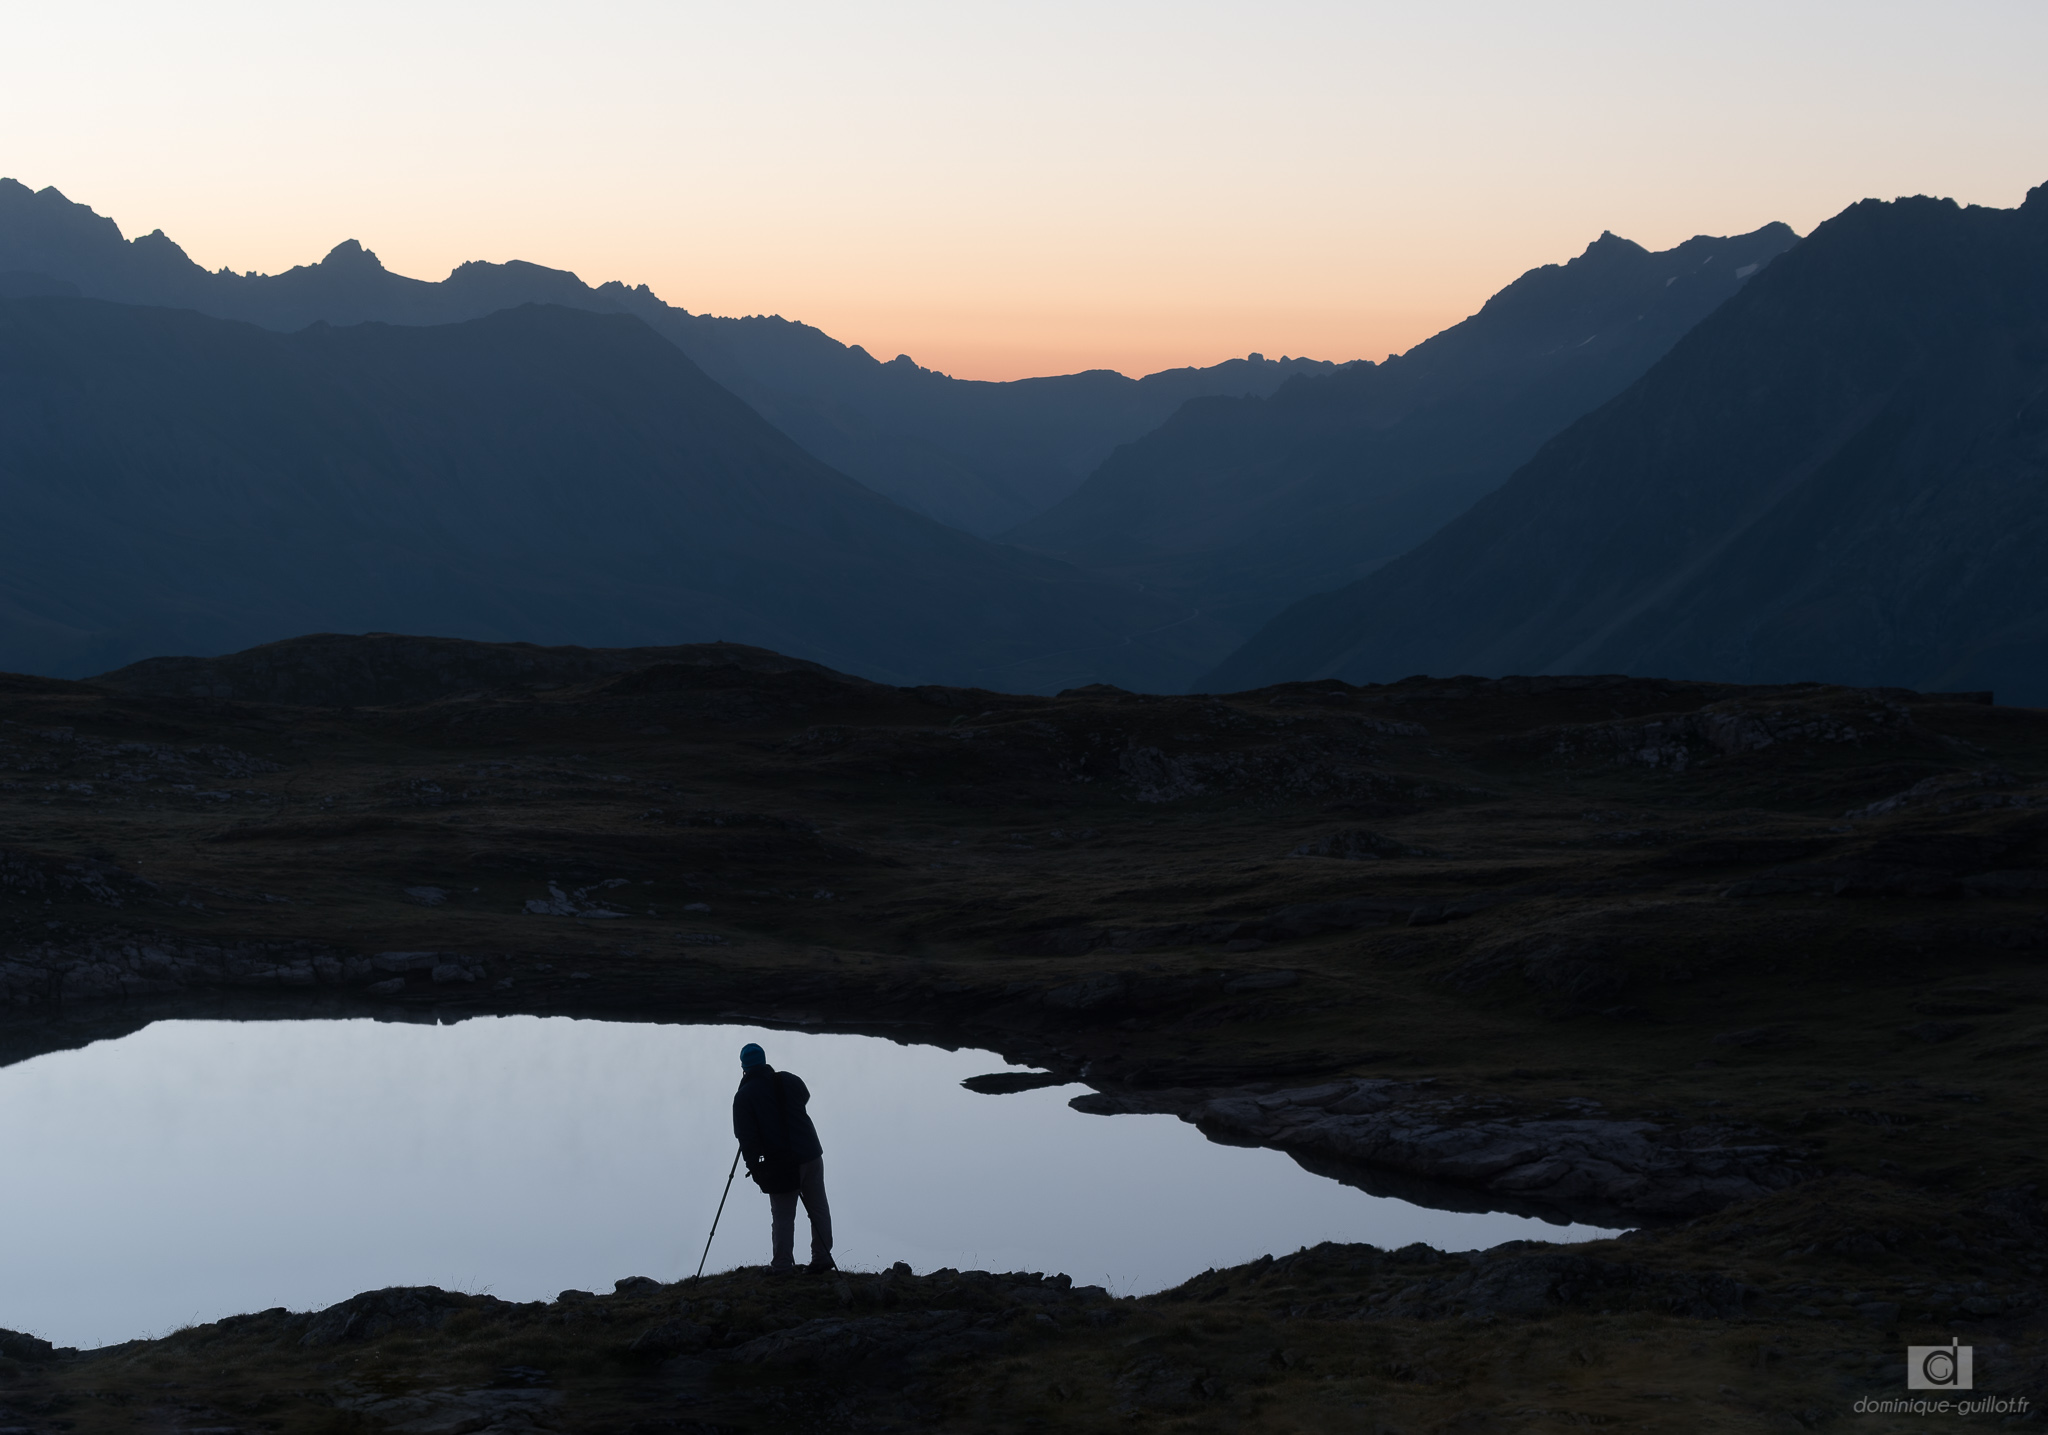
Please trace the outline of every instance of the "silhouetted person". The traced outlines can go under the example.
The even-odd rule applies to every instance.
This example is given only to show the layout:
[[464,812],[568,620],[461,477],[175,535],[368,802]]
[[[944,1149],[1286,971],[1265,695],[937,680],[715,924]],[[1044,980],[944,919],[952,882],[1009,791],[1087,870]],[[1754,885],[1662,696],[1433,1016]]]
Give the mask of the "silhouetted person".
[[811,1225],[811,1271],[833,1271],[831,1222],[822,1173],[822,1147],[806,1108],[810,1093],[800,1077],[769,1067],[762,1046],[749,1042],[740,1052],[743,1077],[733,1102],[734,1131],[751,1177],[771,1199],[772,1272],[792,1271],[795,1210],[800,1195]]

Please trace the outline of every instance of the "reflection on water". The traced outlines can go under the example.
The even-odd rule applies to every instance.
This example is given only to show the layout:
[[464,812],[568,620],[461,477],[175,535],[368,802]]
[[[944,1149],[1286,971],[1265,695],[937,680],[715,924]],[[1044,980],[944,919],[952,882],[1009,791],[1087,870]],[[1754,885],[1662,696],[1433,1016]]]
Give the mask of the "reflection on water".
[[[1585,1240],[1606,1233],[1509,1216],[1444,1213],[1361,1193],[1304,1171],[1282,1153],[1217,1146],[1171,1116],[1084,1117],[1064,1105],[1077,1086],[986,1097],[960,1088],[963,1077],[1009,1068],[990,1053],[901,1046],[873,1037],[507,1016],[438,1027],[368,1021],[160,1022],[133,1035],[0,1068],[0,1325],[87,1347],[263,1307],[316,1308],[381,1285],[432,1284],[529,1301],[639,1273],[671,1280],[694,1269],[733,1153],[729,1113],[740,1045],[752,1039],[811,1086],[843,1266],[1061,1271],[1127,1295],[1161,1289],[1203,1270],[1330,1239],[1472,1250],[1516,1238]],[[711,1252],[710,1270],[767,1260],[768,1201],[740,1176]]]

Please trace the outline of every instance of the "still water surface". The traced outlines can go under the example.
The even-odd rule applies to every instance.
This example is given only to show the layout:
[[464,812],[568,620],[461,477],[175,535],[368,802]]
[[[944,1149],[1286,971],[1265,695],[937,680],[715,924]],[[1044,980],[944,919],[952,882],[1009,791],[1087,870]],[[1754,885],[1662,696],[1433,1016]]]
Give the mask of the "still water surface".
[[[1060,1271],[1123,1294],[1146,1294],[1202,1271],[1329,1239],[1474,1250],[1512,1239],[1581,1240],[1609,1233],[1509,1216],[1441,1212],[1363,1193],[1307,1172],[1281,1153],[1218,1146],[1172,1116],[1087,1117],[1065,1106],[1076,1086],[988,1097],[961,1088],[965,1076],[1014,1069],[990,1053],[903,1046],[875,1037],[506,1016],[435,1026],[356,1020],[156,1023],[133,1035],[0,1068],[0,1325],[82,1348],[270,1306],[316,1309],[368,1288],[424,1283],[530,1301],[640,1273],[672,1280],[695,1268],[733,1153],[729,1111],[743,1042],[762,1041],[772,1063],[805,1078],[821,1138],[841,1266]],[[767,1202],[741,1174],[721,1222],[708,1270],[767,1260]],[[807,1228],[799,1215],[797,1257],[807,1256]]]

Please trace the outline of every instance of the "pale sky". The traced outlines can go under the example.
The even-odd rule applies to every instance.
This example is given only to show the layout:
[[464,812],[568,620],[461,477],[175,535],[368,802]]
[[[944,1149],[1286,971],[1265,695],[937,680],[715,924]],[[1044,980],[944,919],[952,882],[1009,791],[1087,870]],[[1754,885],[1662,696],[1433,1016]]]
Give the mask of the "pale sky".
[[1856,198],[1928,193],[2008,207],[2048,176],[2048,2],[1828,3],[1202,3],[615,3],[51,4],[3,0],[0,173],[91,205],[133,236],[161,227],[205,266],[277,272],[356,237],[399,272],[435,279],[468,258],[528,260],[637,283],[692,311],[797,317],[886,358],[900,352],[961,377],[1004,378],[1105,366],[1135,373],[1248,353],[1381,358],[1459,319],[1527,267],[1568,258],[1605,228],[1653,247],[1784,219],[1803,233]]

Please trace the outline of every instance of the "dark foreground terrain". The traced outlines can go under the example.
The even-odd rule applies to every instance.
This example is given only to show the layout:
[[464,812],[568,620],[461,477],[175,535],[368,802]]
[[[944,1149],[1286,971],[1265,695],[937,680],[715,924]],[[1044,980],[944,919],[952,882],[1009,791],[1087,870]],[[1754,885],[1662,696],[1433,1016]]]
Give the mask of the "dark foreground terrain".
[[1131,1302],[1036,1275],[897,1271],[768,1282],[758,1269],[524,1306],[429,1290],[370,1293],[321,1314],[265,1312],[102,1351],[71,1353],[0,1335],[0,1430],[686,1430],[1168,1428],[1284,1431],[1922,1429],[1924,1417],[1856,1414],[1857,1401],[1903,1398],[1906,1343],[1975,1345],[1978,1395],[2018,1402],[1970,1420],[2035,1419],[2048,1370],[2041,1301],[2048,1228],[2039,1190],[2048,1022],[2048,716],[1966,695],[1573,678],[1297,684],[1216,698],[887,688],[734,645],[604,654],[379,637],[304,640],[212,662],[160,660],[87,684],[0,678],[0,1061],[76,1045],[166,1016],[364,1014],[421,1022],[503,1011],[829,1027],[991,1048],[1093,1086],[1084,1111],[1176,1111],[1218,1139],[1284,1148],[1312,1170],[1408,1199],[1641,1227],[1616,1241],[1460,1255],[1328,1246],[1193,1278],[1178,1290]]

